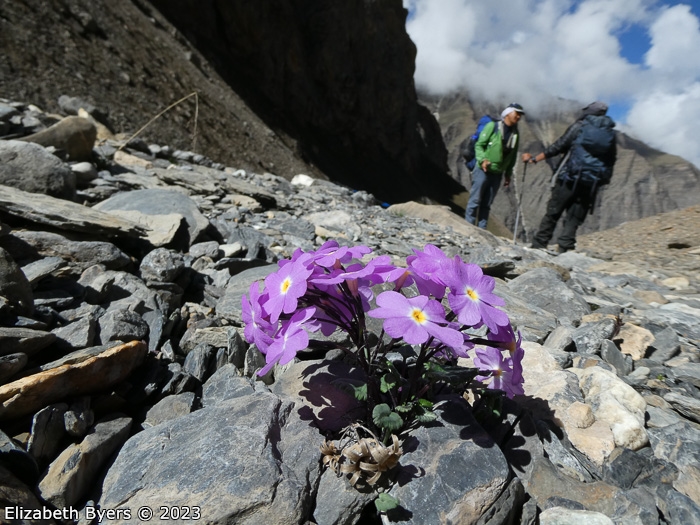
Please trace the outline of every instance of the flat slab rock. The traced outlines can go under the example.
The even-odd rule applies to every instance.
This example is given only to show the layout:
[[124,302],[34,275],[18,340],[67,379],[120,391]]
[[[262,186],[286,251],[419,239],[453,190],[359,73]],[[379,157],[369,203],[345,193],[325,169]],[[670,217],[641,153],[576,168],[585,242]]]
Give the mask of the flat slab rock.
[[[99,504],[101,508],[128,508],[134,515],[142,505],[157,509],[161,506],[188,507],[201,514],[202,523],[221,524],[258,525],[262,523],[289,525],[300,524],[310,511],[313,490],[320,475],[319,446],[323,438],[308,422],[302,420],[295,405],[271,393],[261,392],[226,401],[144,430],[127,441],[106,475]],[[133,519],[111,520],[111,524],[134,523]]]
[[83,232],[95,235],[101,234],[109,237],[120,236],[128,236],[139,237],[145,234],[145,229],[135,223],[108,213],[75,203],[41,194],[25,192],[11,187],[0,185],[0,211],[41,225],[54,227],[65,230]]
[[147,352],[147,346],[142,342],[135,341],[114,347],[76,364],[67,364],[31,375],[7,384],[0,386],[0,420],[10,419],[35,412],[42,408],[65,398],[99,392],[124,380],[143,362]]

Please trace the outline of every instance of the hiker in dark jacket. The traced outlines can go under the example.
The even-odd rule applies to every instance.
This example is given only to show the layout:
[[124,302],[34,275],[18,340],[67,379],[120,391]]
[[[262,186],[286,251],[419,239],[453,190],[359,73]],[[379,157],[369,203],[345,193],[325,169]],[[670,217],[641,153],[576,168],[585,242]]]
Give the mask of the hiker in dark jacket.
[[488,123],[480,133],[475,145],[475,152],[476,164],[472,174],[472,185],[470,191],[470,195],[465,214],[465,218],[470,224],[486,229],[491,205],[498,191],[502,179],[504,176],[504,188],[509,186],[517,154],[519,139],[517,124],[524,113],[522,105],[513,103],[506,107],[501,114],[502,120]]
[[[535,163],[561,154],[565,155],[555,170],[556,175],[546,211],[532,244],[533,248],[546,249],[562,213],[566,211],[563,228],[558,240],[558,252],[562,253],[575,248],[577,229],[584,221],[588,212],[592,210],[599,187],[609,183],[616,157],[615,135],[612,129],[616,124],[606,115],[608,107],[605,103],[596,101],[583,108],[581,117],[570,126],[560,138],[542,152],[534,157],[528,153],[523,154],[522,161]],[[588,136],[595,136],[595,140],[586,140],[584,133]]]

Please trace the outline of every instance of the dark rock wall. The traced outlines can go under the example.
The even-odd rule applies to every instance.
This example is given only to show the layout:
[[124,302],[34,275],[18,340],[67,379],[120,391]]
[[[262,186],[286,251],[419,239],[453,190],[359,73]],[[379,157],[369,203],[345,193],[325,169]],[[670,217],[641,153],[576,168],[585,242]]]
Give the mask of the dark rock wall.
[[337,0],[320,2],[309,0],[282,0],[261,2],[213,0],[154,0],[154,4],[214,66],[218,72],[272,128],[297,139],[302,157],[316,165],[332,178],[350,186],[369,190],[382,199],[391,202],[427,197],[444,203],[463,189],[447,175],[447,154],[437,125],[427,110],[418,105],[413,80],[415,49],[405,30],[406,11],[399,0]]

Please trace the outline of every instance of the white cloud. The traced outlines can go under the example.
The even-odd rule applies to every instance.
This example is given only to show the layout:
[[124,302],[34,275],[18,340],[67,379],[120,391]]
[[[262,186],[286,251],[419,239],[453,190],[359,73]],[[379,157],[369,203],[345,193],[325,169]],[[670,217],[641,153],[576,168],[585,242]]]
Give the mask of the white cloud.
[[[435,93],[466,89],[472,96],[496,102],[520,101],[531,113],[541,111],[556,97],[588,102],[597,99],[630,105],[625,129],[649,144],[682,156],[700,166],[700,121],[688,115],[698,115],[700,95],[700,27],[697,18],[687,5],[664,6],[653,0],[491,0],[403,0],[412,13],[406,29],[418,48],[415,79],[419,88]],[[632,64],[622,56],[618,35],[634,24],[647,28],[651,43],[643,64]]]

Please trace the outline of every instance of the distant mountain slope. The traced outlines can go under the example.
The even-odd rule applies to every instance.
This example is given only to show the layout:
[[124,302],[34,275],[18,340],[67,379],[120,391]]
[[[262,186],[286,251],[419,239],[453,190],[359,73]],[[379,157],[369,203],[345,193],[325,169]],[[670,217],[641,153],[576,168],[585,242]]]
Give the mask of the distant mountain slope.
[[[589,216],[581,229],[581,233],[592,232],[611,228],[624,222],[683,208],[700,203],[700,170],[681,158],[658,151],[618,131],[618,159],[611,184],[604,190],[593,215]],[[420,100],[436,114],[449,152],[448,161],[454,177],[469,187],[468,172],[458,164],[458,147],[461,141],[473,133],[478,119],[484,112],[497,116],[502,108],[474,104],[465,93],[441,97],[419,96]],[[520,124],[522,139],[521,152],[528,151],[537,153],[557,139],[576,118],[580,105],[565,101],[553,101],[551,114],[544,120],[528,115]],[[538,226],[549,196],[552,170],[543,163],[527,167],[525,185],[522,185],[523,167],[519,162],[516,166],[518,190],[523,189],[522,208],[529,240]],[[515,192],[500,191],[492,210],[499,218],[512,228],[515,222],[516,204]]]

